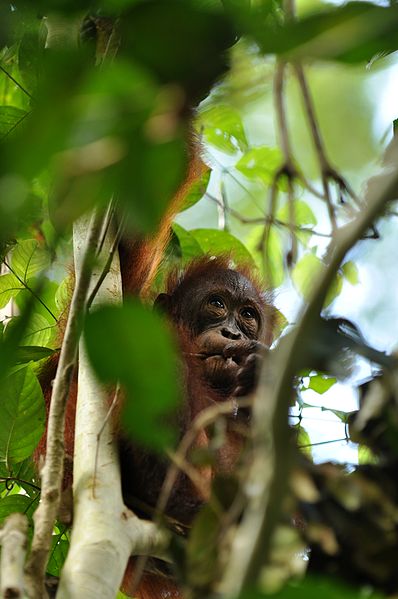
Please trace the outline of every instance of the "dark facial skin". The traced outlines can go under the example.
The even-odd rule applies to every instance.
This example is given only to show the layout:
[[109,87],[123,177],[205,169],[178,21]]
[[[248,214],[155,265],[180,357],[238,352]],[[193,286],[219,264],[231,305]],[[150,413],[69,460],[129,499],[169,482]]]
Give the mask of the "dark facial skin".
[[259,356],[267,349],[263,342],[265,333],[264,312],[264,301],[250,281],[240,273],[227,269],[212,272],[208,277],[187,285],[179,299],[179,309],[172,320],[179,321],[191,331],[196,341],[198,359],[202,360],[203,374],[205,381],[224,395],[246,395],[252,391],[256,382],[256,374]]

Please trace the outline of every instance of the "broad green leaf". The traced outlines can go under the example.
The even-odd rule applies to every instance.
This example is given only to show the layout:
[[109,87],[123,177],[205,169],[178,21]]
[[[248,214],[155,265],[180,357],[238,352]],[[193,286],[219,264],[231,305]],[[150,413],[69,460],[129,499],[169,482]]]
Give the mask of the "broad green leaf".
[[[54,281],[52,281],[46,277],[40,276],[40,288],[38,289],[34,281],[31,285],[35,292],[34,301],[34,312],[41,315],[51,324],[56,323],[60,312],[55,301],[55,295],[59,285]],[[21,314],[26,309],[29,302],[32,301],[32,291],[29,289],[24,289],[16,298],[15,302]]]
[[16,297],[17,294],[25,287],[12,273],[8,273],[0,276],[0,308],[4,308],[12,298]]
[[228,254],[237,262],[245,263],[249,265],[255,265],[253,257],[241,241],[228,232],[212,229],[194,229],[189,232],[196,240],[199,244],[203,252],[203,253],[211,255]]
[[0,499],[0,525],[2,525],[7,517],[13,513],[18,512],[18,513],[27,514],[32,506],[32,500],[30,497],[22,495],[12,495]]
[[[314,214],[309,205],[305,202],[301,200],[295,200],[294,205],[295,220],[295,224],[299,226],[315,225],[317,224],[317,220]],[[277,211],[277,218],[283,222],[288,223],[290,222],[289,207],[288,201]]]
[[277,148],[272,148],[264,146],[260,146],[249,149],[239,160],[235,166],[237,169],[249,179],[254,180],[259,180],[267,185],[271,184],[279,167],[282,165],[282,156],[281,151]]
[[18,124],[23,122],[28,113],[24,110],[13,106],[0,106],[0,137],[3,138],[6,136],[11,134],[18,126]]
[[91,362],[100,379],[106,382],[120,382],[126,390],[127,397],[124,403],[123,418],[123,428],[137,441],[153,448],[158,449],[172,442],[175,432],[170,415],[177,404],[179,392],[179,379],[177,375],[176,346],[166,322],[156,312],[148,310],[137,301],[118,307],[103,307],[88,316],[85,327],[85,341]]
[[349,262],[345,262],[341,268],[342,274],[345,280],[346,280],[353,285],[357,285],[359,282],[359,276],[358,269],[355,263],[351,261],[347,261]]
[[[27,323],[22,337],[20,341],[20,346],[34,346],[45,347],[50,345],[56,333],[56,323],[55,321],[51,323],[45,317],[38,313],[33,313]],[[11,332],[18,324],[20,317],[14,317],[6,329],[8,336]]]
[[296,58],[311,58],[339,60],[351,63],[369,61],[376,55],[382,53],[389,53],[398,49],[398,41],[396,37],[396,28],[398,24],[398,9],[395,4],[388,7],[376,5],[370,2],[348,2],[340,7],[331,7],[298,20],[292,20],[282,25],[275,22],[268,26],[264,26],[263,22],[253,16],[251,26],[253,34],[261,49],[265,53],[292,55]]
[[40,245],[37,240],[32,239],[24,240],[19,242],[13,251],[12,255],[11,264],[13,271],[25,282],[37,273],[43,270],[49,266],[49,258],[48,254]]
[[192,259],[200,256],[204,253],[199,243],[195,237],[188,231],[176,223],[174,223],[172,227],[174,233],[177,236],[181,251],[181,257],[184,261],[188,261]]
[[26,363],[32,361],[38,361],[44,358],[46,358],[53,354],[55,350],[46,347],[34,346],[25,346],[17,349],[16,354],[16,363]]
[[69,544],[68,540],[62,535],[53,535],[52,540],[52,545],[48,563],[47,566],[47,573],[53,576],[59,577],[61,571],[67,555]]
[[244,151],[248,145],[241,117],[238,111],[230,105],[224,104],[216,104],[204,109],[200,114],[200,120],[204,128],[204,136],[207,142],[225,153],[233,154],[240,150]]
[[46,415],[43,394],[39,383],[30,365],[28,365],[9,375],[2,383],[0,409],[0,460],[7,464],[12,464],[20,462],[31,455],[44,431],[45,419]]
[[198,202],[204,195],[206,191],[210,179],[211,171],[207,170],[199,179],[194,181],[188,189],[184,191],[184,195],[185,195],[183,204],[180,210],[182,212],[190,208]]
[[322,394],[329,390],[336,382],[336,378],[328,377],[324,375],[319,374],[310,377],[308,388],[313,390],[319,394]]
[[292,279],[298,291],[302,294],[304,298],[308,298],[311,291],[311,286],[312,282],[319,274],[319,273],[324,266],[323,262],[312,252],[306,254],[298,261],[293,270],[292,275]]
[[198,0],[168,0],[165,4],[164,0],[153,0],[137,3],[124,13],[119,24],[123,41],[118,53],[144,66],[162,84],[171,84],[183,90],[184,96],[179,95],[179,108],[196,105],[207,96],[212,85],[226,71],[226,50],[236,42],[236,28],[226,13],[220,10],[216,11],[208,1],[198,3]]

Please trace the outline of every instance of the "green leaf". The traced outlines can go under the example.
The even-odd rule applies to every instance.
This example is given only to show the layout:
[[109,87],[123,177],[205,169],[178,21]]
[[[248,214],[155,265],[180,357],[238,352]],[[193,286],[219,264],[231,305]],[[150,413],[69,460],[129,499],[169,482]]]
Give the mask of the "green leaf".
[[[162,84],[178,85],[184,92],[183,100],[187,106],[193,106],[208,95],[212,85],[226,69],[226,49],[236,41],[236,32],[233,24],[222,10],[215,11],[213,6],[208,7],[208,1],[198,4],[197,0],[170,0],[166,3],[162,0],[151,0],[137,3],[124,13],[120,21],[121,37],[124,41],[118,53],[123,53],[129,61],[133,60],[142,65]],[[179,99],[181,111],[181,94]]]
[[11,273],[6,273],[8,274],[0,275],[0,308],[4,308],[12,298],[16,297],[16,296],[24,287],[22,283]]
[[4,137],[8,135],[17,128],[18,124],[23,122],[25,118],[28,113],[24,110],[13,106],[0,106],[0,137]]
[[351,412],[346,412],[329,408],[322,407],[321,410],[324,411],[332,413],[343,423],[346,424],[348,423]]
[[52,338],[56,331],[56,323],[54,322],[50,323],[45,317],[38,313],[33,313],[26,327],[20,344],[24,346],[34,346],[45,347],[50,345]]
[[47,573],[53,576],[59,577],[61,571],[66,558],[69,546],[69,541],[62,536],[64,535],[53,535],[52,540],[52,545],[49,560],[47,566]]
[[[292,581],[285,584],[281,590],[275,593],[270,594],[255,590],[249,590],[245,591],[240,595],[240,599],[332,599],[360,599],[363,595],[361,589],[342,584],[334,578],[307,575],[302,579]],[[385,596],[370,589],[369,599],[381,599]]]
[[[301,200],[294,200],[295,224],[298,226],[317,225],[317,220],[314,214],[309,205],[305,202]],[[280,220],[285,223],[290,223],[289,206],[287,201],[278,211],[276,217]]]
[[181,256],[184,262],[186,262],[196,257],[203,255],[203,251],[199,243],[193,235],[182,227],[176,223],[173,223],[172,229],[176,236],[177,236],[180,247],[181,252]]
[[36,274],[49,266],[49,257],[47,252],[39,245],[38,241],[32,239],[21,241],[17,244],[12,254],[11,265],[14,272],[25,282]]
[[220,517],[211,506],[205,506],[199,513],[195,520],[190,532],[186,554],[189,583],[196,588],[205,587],[213,581],[220,566],[219,561],[219,545],[220,523]]
[[28,365],[11,374],[4,380],[2,388],[2,400],[0,404],[0,460],[8,464],[12,464],[20,462],[32,454],[44,431],[45,420],[46,416],[43,395],[39,382],[30,365]]
[[31,361],[37,361],[50,356],[56,351],[46,347],[34,346],[25,346],[17,349],[16,354],[16,363],[27,363]]
[[342,273],[345,280],[346,280],[353,285],[357,285],[359,282],[359,276],[358,269],[355,263],[351,261],[347,261],[349,262],[345,262],[341,268]]
[[320,374],[310,377],[308,388],[313,390],[319,394],[322,394],[328,391],[336,382],[336,378],[330,377]]
[[378,458],[370,448],[365,445],[359,445],[358,448],[358,464],[376,464],[380,463]]
[[59,285],[57,290],[55,294],[55,304],[57,308],[59,314],[63,313],[68,307],[70,303],[73,283],[71,276],[66,276]]
[[292,280],[298,290],[303,296],[304,298],[308,298],[311,291],[312,281],[318,276],[320,271],[324,268],[323,262],[314,254],[311,252],[304,255],[297,263],[292,272]]
[[176,345],[166,322],[155,312],[147,309],[137,301],[127,303],[120,307],[104,307],[89,315],[85,327],[85,341],[91,362],[100,379],[106,382],[121,382],[127,393],[123,411],[123,428],[136,440],[155,449],[159,449],[172,442],[176,430],[172,424],[170,414],[176,406],[179,395],[179,379],[177,375]]
[[210,179],[211,171],[207,170],[199,179],[194,181],[194,182],[185,192],[185,196],[183,204],[180,210],[182,212],[190,208],[198,202],[204,195],[206,191]]
[[311,458],[312,456],[311,444],[311,440],[308,433],[302,425],[299,423],[294,425],[294,429],[297,435],[297,445],[300,450],[306,455]]
[[194,229],[189,232],[196,240],[205,254],[213,255],[226,254],[231,254],[232,258],[238,262],[245,263],[253,266],[255,265],[253,257],[241,241],[228,232],[212,229]]
[[234,167],[251,180],[259,180],[267,185],[271,184],[279,167],[282,165],[282,152],[277,148],[272,148],[264,146],[259,146],[248,150],[239,160]]
[[271,227],[266,243],[264,244],[263,253],[259,251],[258,246],[264,232],[264,226],[258,226],[253,228],[246,240],[246,246],[255,258],[258,267],[264,276],[269,285],[274,288],[279,286],[283,283],[285,276],[283,244],[280,231],[275,227]]
[[224,104],[216,104],[204,109],[200,114],[200,120],[204,128],[203,132],[207,143],[228,154],[234,154],[239,150],[244,151],[248,145],[241,117],[238,111],[230,105]]
[[398,23],[398,7],[394,5],[388,7],[380,6],[371,3],[358,1],[348,3],[342,6],[329,8],[295,21],[291,21],[283,25],[274,22],[271,26],[264,26],[263,22],[256,18],[254,13],[250,27],[255,38],[263,52],[290,55],[298,59],[311,58],[339,60],[350,63],[368,61],[377,54],[394,52],[398,47],[398,41],[396,35],[396,30]]
[[19,45],[18,54],[18,65],[21,76],[25,85],[32,94],[35,95],[42,62],[44,53],[44,44],[40,44],[39,20],[37,20],[37,26],[28,31],[23,35]]
[[16,512],[20,513],[25,514],[29,511],[32,505],[32,498],[22,495],[12,495],[0,499],[0,525],[2,525],[5,519],[11,514]]
[[337,273],[327,293],[325,300],[324,307],[326,307],[330,305],[336,298],[341,292],[343,287],[343,277],[338,273]]

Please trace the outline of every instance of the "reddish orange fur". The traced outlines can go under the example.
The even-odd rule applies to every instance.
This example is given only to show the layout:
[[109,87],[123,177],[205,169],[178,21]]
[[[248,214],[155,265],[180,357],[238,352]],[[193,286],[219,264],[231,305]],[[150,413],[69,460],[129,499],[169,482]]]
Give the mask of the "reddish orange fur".
[[190,146],[190,161],[185,179],[170,204],[155,235],[149,238],[130,239],[121,243],[120,256],[124,295],[138,295],[144,298],[148,293],[155,276],[171,234],[171,225],[174,218],[182,206],[185,197],[191,185],[201,177],[208,169],[199,156],[197,147]]

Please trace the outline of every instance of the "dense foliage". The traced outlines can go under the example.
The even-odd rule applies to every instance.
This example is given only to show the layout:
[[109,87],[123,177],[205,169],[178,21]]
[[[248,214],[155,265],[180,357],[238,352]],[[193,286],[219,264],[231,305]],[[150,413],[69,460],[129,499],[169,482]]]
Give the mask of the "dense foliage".
[[[110,203],[131,234],[154,232],[186,168],[186,114],[192,106],[201,103],[194,124],[210,169],[188,192],[183,209],[173,227],[173,236],[153,292],[162,288],[163,271],[204,254],[228,253],[257,270],[267,286],[288,294],[295,306],[288,314],[275,293],[280,312],[275,335],[283,344],[302,317],[299,307],[313,300],[313,282],[325,276],[322,310],[304,327],[299,350],[290,362],[290,388],[295,388],[290,421],[307,458],[294,457],[290,470],[287,513],[298,512],[305,523],[303,537],[285,523],[276,530],[270,568],[256,591],[248,592],[243,597],[258,597],[266,587],[287,596],[354,596],[363,587],[390,592],[396,588],[398,490],[394,476],[397,459],[396,359],[370,346],[338,300],[361,284],[358,254],[345,255],[328,277],[336,245],[379,194],[385,199],[358,239],[352,238],[346,249],[380,244],[393,216],[396,184],[386,190],[383,172],[365,188],[362,172],[373,169],[377,146],[369,126],[371,103],[365,92],[366,65],[397,50],[398,7],[353,1],[343,6],[314,5],[297,19],[290,2],[207,2],[199,0],[107,0],[94,7],[91,2],[24,2],[2,3],[0,26],[0,256],[2,263],[0,282],[1,333],[0,344],[0,523],[15,511],[28,515],[32,537],[32,516],[40,498],[40,483],[31,458],[45,428],[45,405],[37,375],[46,359],[59,350],[59,322],[65,320],[72,285],[70,274],[72,225],[85,213]],[[108,307],[89,316],[83,327],[92,364],[102,382],[122,383],[128,394],[142,399],[139,410],[128,402],[125,417],[130,432],[141,444],[161,450],[173,443],[173,431],[166,429],[167,416],[178,402],[173,340],[158,316],[137,303]],[[359,466],[352,475],[344,466],[313,464],[305,417],[313,397],[327,392],[329,399],[326,409],[345,426],[344,436],[359,444]],[[205,597],[217,576],[218,524],[207,511],[201,514],[186,550],[184,580]],[[333,582],[307,578],[296,586],[279,589],[297,574],[291,565],[296,552],[311,547],[311,568],[317,573],[335,574],[356,586],[348,592]],[[327,70],[350,64],[354,75],[341,86],[340,105],[323,106],[326,96],[336,94],[334,78],[307,81],[302,65],[306,60]],[[362,377],[351,375],[359,365],[367,364],[366,384],[360,387],[360,411],[354,412],[332,403],[342,379],[356,389]],[[58,577],[68,548],[69,531],[65,525],[56,523],[47,571]],[[382,166],[394,169],[396,163],[391,146]],[[359,111],[343,104],[357,92]],[[323,123],[332,159],[324,146]],[[152,371],[154,347],[157,355],[155,378]],[[298,118],[298,95],[304,106]],[[303,134],[303,116],[310,123]],[[315,106],[326,122],[318,121]],[[342,136],[336,141],[334,127]],[[273,87],[274,109],[270,102]]]

